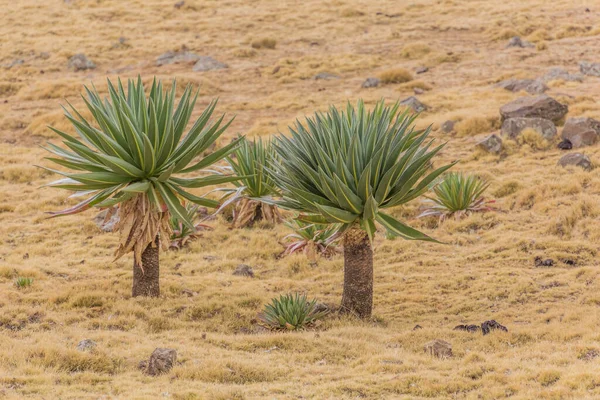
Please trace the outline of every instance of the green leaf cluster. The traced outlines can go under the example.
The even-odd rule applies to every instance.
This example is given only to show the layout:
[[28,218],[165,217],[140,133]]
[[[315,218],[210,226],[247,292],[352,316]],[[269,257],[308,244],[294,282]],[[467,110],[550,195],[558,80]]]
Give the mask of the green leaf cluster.
[[260,317],[263,324],[272,329],[300,330],[305,328],[324,317],[328,311],[318,311],[316,305],[316,299],[309,301],[305,295],[295,294],[290,294],[282,295],[278,298],[273,298],[270,304],[266,305],[264,310]]

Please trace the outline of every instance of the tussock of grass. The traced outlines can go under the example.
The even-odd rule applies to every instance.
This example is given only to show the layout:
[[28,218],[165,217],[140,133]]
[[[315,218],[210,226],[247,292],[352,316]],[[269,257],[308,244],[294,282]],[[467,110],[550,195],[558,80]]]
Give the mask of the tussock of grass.
[[412,43],[403,47],[400,53],[401,56],[408,59],[419,59],[432,52],[431,48],[427,44],[423,43]]
[[483,133],[487,133],[493,131],[499,126],[500,122],[498,117],[491,117],[472,116],[464,119],[455,124],[455,131],[458,136],[471,136]]
[[397,69],[392,69],[384,71],[379,74],[379,78],[383,84],[392,84],[410,82],[413,78],[411,72],[406,69],[402,68],[395,68]]
[[277,42],[275,39],[269,38],[263,38],[259,39],[253,40],[251,44],[252,48],[257,49],[275,49]]

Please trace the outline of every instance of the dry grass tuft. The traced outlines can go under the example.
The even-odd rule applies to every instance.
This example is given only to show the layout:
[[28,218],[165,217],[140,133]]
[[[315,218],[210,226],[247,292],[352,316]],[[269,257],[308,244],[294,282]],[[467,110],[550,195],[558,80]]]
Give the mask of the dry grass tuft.
[[384,71],[379,74],[379,78],[383,84],[393,84],[409,82],[413,79],[411,72],[406,69],[402,68],[394,68],[396,69],[391,69]]
[[412,43],[404,46],[400,53],[401,56],[408,59],[419,59],[432,52],[431,48],[427,44],[423,43]]
[[251,44],[252,48],[257,49],[275,49],[277,44],[277,40],[270,38],[261,38],[263,39],[259,39],[253,40]]

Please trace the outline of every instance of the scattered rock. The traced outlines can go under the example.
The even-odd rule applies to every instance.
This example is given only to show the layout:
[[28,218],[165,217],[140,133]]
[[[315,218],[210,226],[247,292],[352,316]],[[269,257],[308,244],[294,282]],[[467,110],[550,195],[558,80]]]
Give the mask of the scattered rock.
[[179,1],[175,3],[174,6],[176,9],[180,9],[185,3],[185,1]]
[[328,305],[324,303],[319,302],[317,303],[316,303],[314,308],[314,312],[321,312],[326,313],[330,311],[331,309]]
[[399,103],[400,105],[410,107],[413,111],[418,113],[426,110],[430,108],[429,107],[421,102],[416,98],[416,97],[412,96],[405,99],[403,100]]
[[558,67],[554,67],[549,70],[546,74],[539,78],[544,83],[555,80],[582,82],[584,78],[583,74],[578,73],[572,74],[567,71],[563,69]]
[[424,351],[429,354],[438,358],[444,359],[452,357],[452,345],[448,342],[436,339],[430,342],[429,342],[424,345]]
[[481,328],[480,326],[472,324],[470,325],[464,325],[460,324],[462,325],[457,325],[457,326],[453,328],[453,330],[457,330],[466,331],[472,333],[477,332],[482,329]]
[[423,327],[417,324],[417,325],[414,326],[412,330],[414,331],[418,330],[423,329]]
[[[162,348],[156,348],[151,355],[147,362],[146,367],[144,372],[148,375],[155,376],[163,374],[169,372],[173,367],[176,361],[177,355],[176,351],[174,349]],[[139,367],[143,366],[141,362],[138,366]]]
[[429,71],[429,68],[424,66],[420,67],[418,67],[415,71],[416,74],[421,74],[425,73]]
[[550,120],[556,122],[563,118],[568,113],[568,106],[560,103],[554,99],[544,94],[531,97],[528,96],[519,98],[505,105],[500,108],[500,113],[503,121],[510,118],[541,118]]
[[117,223],[119,220],[118,208],[114,207],[102,211],[95,216],[93,220],[96,225],[104,232],[113,232]]
[[179,51],[168,51],[160,55],[156,60],[156,65],[161,66],[171,64],[175,64],[186,63],[190,64],[196,62],[202,57],[194,53],[189,52],[185,46]]
[[77,346],[77,350],[82,351],[82,352],[94,349],[97,345],[98,344],[94,341],[90,339],[86,339],[81,341],[80,341]]
[[494,154],[499,154],[502,150],[503,147],[501,138],[495,134],[492,134],[485,139],[476,144],[478,145],[475,146],[487,152]]
[[510,79],[499,82],[497,86],[509,91],[514,92],[518,92],[524,90],[531,94],[541,94],[550,88],[543,83],[539,80],[529,79]]
[[371,77],[366,79],[361,86],[363,88],[371,88],[379,86],[380,82],[380,79]]
[[589,157],[581,153],[570,153],[565,155],[558,161],[558,165],[565,167],[571,165],[580,167],[586,170],[591,170],[592,166],[591,161]]
[[193,71],[200,72],[208,71],[213,70],[227,69],[228,65],[224,63],[220,62],[209,56],[200,56],[195,64],[192,69]]
[[24,64],[25,61],[22,59],[16,59],[14,60],[6,63],[2,65],[4,68],[9,69],[16,66]]
[[535,267],[552,267],[554,264],[554,260],[550,259],[543,259],[542,257],[538,256],[536,256],[534,260]]
[[557,147],[562,150],[571,150],[573,147],[572,142],[568,139],[563,139],[558,145]]
[[456,122],[451,120],[448,120],[441,124],[440,128],[443,133],[450,133],[454,131],[454,129]]
[[494,320],[489,320],[481,324],[481,327],[483,335],[487,335],[489,333],[493,330],[500,330],[508,333],[508,329]]
[[38,54],[38,58],[43,59],[41,60],[46,60],[50,58],[50,53],[46,52],[41,52]]
[[317,80],[327,80],[340,79],[340,76],[327,72],[321,72],[314,76],[314,79]]
[[596,349],[588,349],[587,351],[579,356],[579,360],[580,359],[584,361],[590,361],[600,356],[600,351],[599,351]]
[[533,43],[523,40],[518,36],[515,36],[510,39],[506,47],[508,48],[512,47],[527,48],[532,48],[536,46]]
[[424,93],[425,91],[423,89],[416,87],[413,90],[414,94],[419,95]]
[[585,75],[592,76],[600,77],[600,63],[591,63],[587,62],[583,61],[585,62],[580,62],[579,66],[580,68],[580,72]]
[[239,276],[243,276],[253,278],[254,276],[253,268],[248,265],[244,264],[239,264],[241,265],[238,265],[233,273],[233,275]]
[[557,134],[557,130],[555,125],[551,120],[540,118],[511,118],[504,120],[501,129],[501,134],[512,139],[517,138],[524,129],[533,129],[548,140],[552,140]]
[[96,65],[83,54],[79,53],[71,57],[68,62],[68,67],[74,69],[74,71],[78,71],[91,69],[95,69]]
[[574,148],[592,145],[598,141],[600,137],[600,121],[591,118],[583,117],[577,118],[568,118],[562,130],[562,138],[570,140]]

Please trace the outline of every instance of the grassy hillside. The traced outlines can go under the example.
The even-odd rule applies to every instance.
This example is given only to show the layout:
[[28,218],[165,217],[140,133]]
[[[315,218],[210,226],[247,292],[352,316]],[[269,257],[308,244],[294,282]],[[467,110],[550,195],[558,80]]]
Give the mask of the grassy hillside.
[[[600,62],[600,6],[594,1],[541,0],[395,1],[346,0],[297,2],[273,0],[237,1],[186,0],[178,9],[174,0],[67,0],[63,1],[1,0],[0,49],[0,398],[91,399],[353,399],[358,398],[579,399],[600,397],[599,335],[600,283],[598,264],[600,171],[555,166],[563,151],[534,139],[508,145],[502,155],[487,155],[474,147],[477,142],[500,128],[499,107],[526,93],[512,93],[494,85],[505,78],[537,78],[556,66],[577,73],[579,60]],[[299,291],[334,305],[341,300],[343,259],[339,256],[312,262],[300,254],[280,259],[281,239],[290,231],[284,226],[231,230],[223,218],[209,223],[215,228],[182,251],[161,254],[161,299],[131,299],[132,257],[112,262],[119,235],[101,232],[93,222],[94,211],[49,221],[43,213],[66,205],[65,192],[39,187],[53,180],[49,173],[35,167],[47,155],[38,145],[59,139],[46,125],[70,130],[59,106],[67,100],[80,107],[82,85],[92,83],[105,92],[107,78],[141,76],[147,83],[155,76],[201,86],[195,118],[214,96],[220,99],[218,110],[237,117],[220,145],[240,134],[265,137],[284,131],[296,118],[362,97],[370,107],[379,99],[402,100],[420,89],[419,100],[431,107],[419,118],[419,126],[432,125],[436,139],[449,142],[435,164],[461,159],[455,170],[476,173],[490,182],[489,192],[499,210],[437,224],[436,220],[418,219],[420,203],[416,201],[391,213],[448,245],[375,239],[375,318],[370,322],[330,317],[319,329],[296,333],[269,333],[257,326],[256,317],[263,304],[281,293]],[[568,116],[600,117],[600,78],[587,77],[582,81],[550,80],[548,94],[570,107]],[[169,374],[154,378],[143,375],[136,366],[158,346],[177,349],[179,363]],[[197,73],[189,62],[156,66],[160,54],[183,49],[227,64],[229,68]],[[457,324],[478,324],[493,318],[510,329],[485,336],[452,330]],[[439,360],[423,352],[423,344],[437,338],[453,343],[454,358]],[[67,68],[70,56],[83,52],[97,67],[83,72]],[[255,278],[232,276],[239,263],[253,266]],[[513,35],[534,43],[531,48],[505,48]],[[90,338],[99,344],[94,352],[78,352],[77,342]],[[18,275],[35,279],[30,288],[19,289],[13,284]],[[439,129],[444,120],[456,120],[455,133],[446,135]],[[360,88],[368,77],[380,77],[385,83],[375,88]],[[598,145],[582,149],[594,161],[600,160]],[[552,267],[536,267],[535,257],[554,259]],[[336,75],[331,79],[314,79],[321,73]]]

